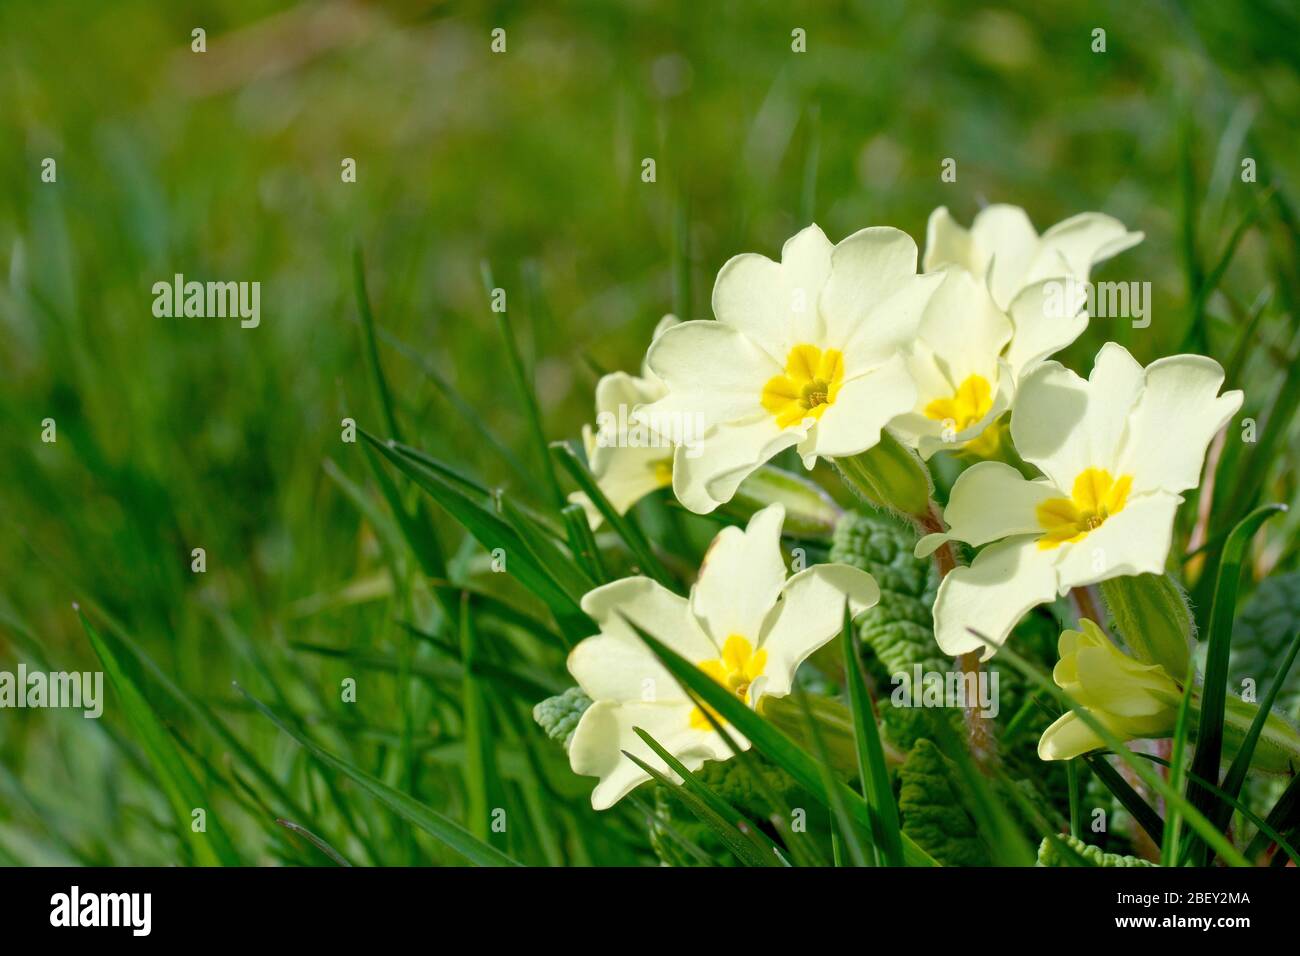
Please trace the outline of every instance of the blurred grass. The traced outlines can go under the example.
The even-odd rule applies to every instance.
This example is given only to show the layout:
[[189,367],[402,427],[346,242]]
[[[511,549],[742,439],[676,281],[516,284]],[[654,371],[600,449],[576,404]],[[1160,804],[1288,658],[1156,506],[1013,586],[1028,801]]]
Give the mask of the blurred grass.
[[[1235,371],[1270,443],[1265,456],[1228,441],[1212,533],[1249,508],[1237,479],[1274,501],[1295,500],[1294,400],[1300,261],[1287,211],[1300,205],[1293,132],[1300,123],[1300,14],[1286,2],[1147,4],[837,2],[795,12],[767,3],[353,3],[113,3],[13,0],[0,6],[0,412],[0,666],[96,667],[71,601],[111,634],[128,635],[190,701],[165,692],[146,662],[127,658],[246,862],[328,862],[328,855],[273,819],[285,815],[353,862],[430,862],[456,859],[303,754],[231,689],[232,680],[353,764],[458,821],[495,791],[528,822],[492,845],[524,862],[636,862],[651,859],[632,807],[595,817],[580,781],[530,722],[526,695],[486,689],[462,670],[458,653],[504,669],[558,675],[562,653],[473,598],[477,631],[463,639],[445,611],[474,587],[487,558],[442,512],[433,515],[450,585],[431,591],[402,541],[431,514],[400,486],[401,528],[361,447],[340,443],[341,418],[384,434],[353,289],[352,248],[363,248],[380,358],[405,441],[497,486],[519,507],[549,503],[532,429],[480,280],[480,262],[491,261],[547,439],[572,438],[591,413],[591,367],[634,369],[662,312],[705,318],[715,269],[740,250],[772,254],[811,215],[836,239],[866,224],[898,224],[922,242],[929,210],[944,203],[966,222],[984,200],[1025,205],[1040,229],[1078,211],[1102,208],[1148,236],[1100,275],[1153,283],[1152,327],[1099,319],[1064,358],[1085,371],[1100,342],[1116,338],[1146,362],[1191,340]],[[0,862],[164,863],[184,858],[184,844],[141,751],[112,705],[102,722],[53,711],[0,713]],[[234,320],[153,318],[151,284],[179,272],[190,278],[262,281],[262,327],[243,331]],[[1296,513],[1276,522],[1257,567],[1295,565]],[[1277,196],[1246,230],[1215,290],[1199,287],[1269,184]],[[420,361],[446,379],[482,423],[449,404]],[[485,426],[533,470],[522,476],[481,434]],[[195,714],[198,707],[247,748],[247,761]],[[1259,184],[1239,182],[1239,156],[1257,158]],[[489,52],[490,29],[507,29],[508,53]],[[940,160],[958,159],[957,183],[939,183]],[[358,183],[339,182],[342,157],[357,159]],[[208,53],[189,52],[193,27],[208,30]],[[58,161],[58,184],[40,183],[42,158]],[[790,52],[791,28],[807,30],[808,54]],[[338,701],[343,678],[358,681],[356,705]],[[1107,29],[1107,54],[1090,52],[1092,28]],[[657,183],[640,182],[641,158],[656,158]],[[193,547],[207,550],[207,574],[189,571]],[[57,420],[58,443],[40,443],[44,418]],[[442,645],[418,640],[402,622],[437,634]],[[682,522],[661,508],[648,522]]]

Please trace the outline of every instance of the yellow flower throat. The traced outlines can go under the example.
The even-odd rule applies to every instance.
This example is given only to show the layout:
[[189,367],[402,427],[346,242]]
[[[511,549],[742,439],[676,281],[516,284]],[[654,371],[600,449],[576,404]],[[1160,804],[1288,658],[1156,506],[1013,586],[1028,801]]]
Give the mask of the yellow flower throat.
[[[749,641],[741,635],[731,634],[724,643],[721,658],[706,660],[698,664],[699,668],[721,685],[731,691],[742,701],[748,704],[751,684],[763,673],[767,659],[767,652],[762,649],[755,650]],[[695,729],[710,730],[712,726],[702,709],[696,706],[690,714],[690,726]],[[721,720],[717,712],[709,708],[715,719]]]
[[993,401],[990,383],[983,377],[977,374],[972,374],[961,383],[952,397],[936,399],[928,403],[923,410],[927,418],[940,421],[951,421],[956,432],[961,432],[982,420],[992,407]]
[[1038,543],[1038,547],[1043,550],[1055,548],[1064,543],[1076,543],[1124,508],[1133,480],[1132,475],[1124,475],[1115,480],[1105,469],[1089,468],[1078,475],[1074,481],[1071,498],[1054,498],[1046,500],[1037,505],[1036,516],[1045,533]]
[[787,359],[784,373],[772,377],[764,386],[761,395],[761,402],[764,408],[775,417],[778,425],[783,428],[798,424],[807,419],[818,419],[828,405],[834,403],[844,377],[843,353],[835,349],[823,350],[811,344],[800,344],[791,349]]

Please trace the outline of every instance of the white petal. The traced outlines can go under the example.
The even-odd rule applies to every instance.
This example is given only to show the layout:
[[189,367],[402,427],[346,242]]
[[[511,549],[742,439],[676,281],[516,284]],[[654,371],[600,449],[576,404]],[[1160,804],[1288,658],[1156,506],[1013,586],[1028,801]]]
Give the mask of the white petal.
[[1121,459],[1120,471],[1134,475],[1134,493],[1158,488],[1171,492],[1180,492],[1198,486],[1206,450],[1214,436],[1240,408],[1243,397],[1239,390],[1217,396],[1224,379],[1223,368],[1212,359],[1198,355],[1177,355],[1156,360],[1146,370],[1144,390],[1130,416],[1128,434]]
[[1107,518],[1105,523],[1079,541],[1060,545],[1057,566],[1061,591],[1116,577],[1147,573],[1163,574],[1171,542],[1174,517],[1181,500],[1179,496],[1158,492],[1129,498],[1123,509]]
[[842,384],[834,403],[826,409],[809,432],[807,441],[799,446],[807,467],[811,468],[816,457],[830,458],[852,456],[875,446],[880,441],[880,432],[891,419],[911,409],[915,401],[915,387],[902,356],[896,355],[878,368]]
[[977,260],[970,232],[955,221],[946,207],[937,207],[931,214],[927,223],[926,246],[923,264],[924,271],[928,273],[946,265],[955,265],[981,278],[986,263]]
[[672,447],[614,447],[597,449],[591,460],[592,470],[601,491],[619,514],[623,514],[645,496],[669,484],[664,479],[666,465],[670,466],[674,453]]
[[[646,577],[634,577],[619,580],[595,589],[583,596],[581,607],[600,626],[602,635],[623,640],[634,646],[646,647],[627,621],[631,621],[681,655],[695,662],[716,656],[717,650],[698,626],[686,599]],[[588,691],[590,697],[597,698],[605,695]],[[575,672],[574,676],[582,682],[584,676]]]
[[799,442],[807,434],[803,426],[792,426],[783,430],[776,423],[773,417],[764,412],[761,418],[742,424],[725,424],[709,429],[693,447],[682,445],[675,451],[672,477],[674,494],[684,506],[695,513],[707,514],[723,503],[731,500],[742,481],[779,452]]
[[[571,768],[577,774],[600,777],[600,782],[592,793],[592,806],[598,810],[608,808],[651,777],[623,755],[625,750],[675,779],[668,767],[634,731],[639,726],[691,770],[697,770],[707,759],[721,759],[730,755],[730,750],[720,736],[711,730],[703,731],[691,726],[690,717],[694,707],[692,703],[664,704],[619,704],[598,700],[584,712],[574,733],[569,752]],[[748,749],[748,741],[732,729],[739,747]]]
[[1088,280],[1092,267],[1141,242],[1144,237],[1141,232],[1129,232],[1119,220],[1099,212],[1088,212],[1071,217],[1051,227],[1040,237],[1039,248],[1028,281],[1061,275],[1057,265],[1063,262],[1069,274],[1084,280]]
[[1007,361],[1018,379],[1035,365],[1068,345],[1080,336],[1088,324],[1084,287],[1070,279],[1052,279],[1023,288],[1008,307],[1014,331],[1006,352]]
[[[656,325],[651,335],[651,345],[664,331],[683,323],[680,319],[672,314],[665,314]],[[662,383],[656,375],[649,369],[648,356],[642,361],[642,377],[647,380],[662,387]]]
[[831,243],[816,225],[810,225],[786,242],[780,264],[758,254],[746,254],[735,257],[722,266],[713,290],[713,310],[719,322],[742,332],[765,350],[773,360],[783,365],[791,347],[804,342],[815,343],[821,340],[823,331],[817,308],[818,299],[831,267]]
[[760,645],[768,654],[760,692],[774,697],[789,694],[797,667],[812,653],[841,632],[846,598],[852,615],[875,605],[881,596],[877,584],[871,574],[843,564],[820,564],[795,574],[785,583],[780,602],[773,607],[764,628],[765,633]]
[[[1039,550],[1036,537],[1020,537],[999,542],[984,548],[969,567],[960,567],[948,572],[939,588],[934,607],[935,637],[943,652],[953,657],[977,650],[987,660],[1004,641],[1027,610],[1057,597],[1056,574],[1049,551]],[[972,628],[995,647],[990,647],[969,632]]]
[[1027,480],[1014,467],[1000,462],[987,461],[975,464],[963,472],[954,483],[944,516],[950,528],[948,537],[978,546],[1003,538],[1023,534],[1040,534],[1044,530],[1037,518],[1036,507],[1049,498],[1068,496],[1045,479]]
[[1012,411],[1011,430],[1015,445],[1021,456],[1039,467],[1057,486],[1070,492],[1076,476],[1088,468],[1108,469],[1116,479],[1122,440],[1131,410],[1143,387],[1143,369],[1125,349],[1114,343],[1106,343],[1099,352],[1090,378],[1086,382],[1056,362],[1046,362],[1030,373],[1019,387]]
[[[951,268],[939,273],[943,278],[926,305],[919,327],[919,336],[938,359],[954,387],[974,373],[991,381],[997,370],[998,358],[1013,333],[1011,321],[996,305],[984,286],[963,269]],[[950,389],[945,395],[932,397],[948,397],[953,393]]]
[[[662,464],[671,462],[673,449],[668,439],[659,435],[638,420],[632,413],[641,405],[662,397],[665,391],[657,380],[648,380],[617,372],[602,377],[596,388],[597,419],[598,429],[584,428],[584,441],[591,470],[602,491],[619,513],[624,513],[642,497],[664,486]],[[589,522],[593,528],[600,526],[601,516],[584,494],[569,496],[587,509]]]
[[826,336],[831,345],[843,348],[841,344],[850,340],[871,310],[896,294],[908,281],[916,276],[917,249],[914,241],[905,232],[889,227],[868,227],[851,235],[835,246],[832,256],[832,270],[820,297],[820,309],[826,321]]
[[873,305],[866,305],[853,326],[847,329],[843,347],[846,378],[851,379],[896,357],[910,349],[917,337],[921,318],[935,291],[943,280],[942,274],[912,275],[901,281],[890,295]]
[[625,635],[603,633],[583,640],[569,652],[567,667],[584,692],[594,700],[622,702],[660,702],[685,701],[687,697],[673,677],[638,637],[629,638]]
[[976,258],[981,264],[980,273],[988,272],[989,286],[998,305],[1005,308],[1024,284],[1024,277],[1038,247],[1038,236],[1025,211],[1017,206],[995,204],[985,208],[976,215],[971,228]]
[[623,415],[625,419],[630,417],[632,409],[642,404],[653,402],[662,397],[666,391],[662,383],[651,381],[619,371],[602,376],[596,387],[596,409],[598,413],[610,413],[618,417],[620,409],[624,409]]
[[652,370],[667,385],[668,396],[640,409],[637,418],[656,421],[657,430],[671,432],[673,420],[701,418],[706,425],[737,420],[763,411],[761,397],[763,386],[783,369],[743,334],[719,322],[695,320],[664,331],[651,345],[647,360]]
[[786,576],[786,567],[781,553],[780,536],[785,513],[783,505],[773,504],[755,513],[744,530],[734,526],[725,528],[716,536],[705,554],[698,579],[691,592],[691,609],[718,646],[722,646],[730,635],[740,635],[756,646],[764,619],[780,595]]

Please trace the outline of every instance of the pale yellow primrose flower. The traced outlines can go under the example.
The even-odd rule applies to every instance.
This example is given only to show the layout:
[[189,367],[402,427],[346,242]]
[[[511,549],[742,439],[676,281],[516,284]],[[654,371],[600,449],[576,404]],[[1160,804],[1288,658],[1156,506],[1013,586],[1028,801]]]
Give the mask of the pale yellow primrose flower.
[[1240,390],[1217,395],[1225,375],[1219,363],[1200,355],[1178,355],[1157,360],[1144,370],[1122,346],[1108,342],[1100,351],[1087,381],[1056,362],[1045,362],[1027,376],[1014,400],[1010,430],[1017,452],[1046,476],[1028,481],[1016,469],[999,462],[981,462],[962,472],[953,487],[945,514],[950,531],[924,537],[917,545],[917,556],[927,555],[948,539],[985,547],[970,566],[954,569],[943,579],[934,606],[935,636],[944,653],[954,656],[978,650],[988,659],[995,651],[970,632],[971,628],[999,647],[1025,611],[1078,587],[1115,577],[1164,572],[1180,493],[1197,485],[1208,443],[1242,405]]
[[904,358],[918,391],[914,408],[890,422],[891,429],[926,460],[939,450],[953,450],[977,439],[987,427],[1009,408],[1014,389],[1015,373],[1000,355],[1012,335],[1012,322],[996,305],[984,285],[967,272],[951,265],[941,272],[942,280],[925,308],[915,338]]
[[[1166,736],[1175,728],[1182,689],[1161,666],[1153,664],[1144,664],[1125,654],[1091,620],[1081,619],[1082,631],[1065,630],[1059,637],[1060,658],[1053,671],[1053,679],[1074,701],[1114,734],[1124,740]],[[1044,760],[1067,760],[1107,745],[1105,741],[1086,725],[1074,711],[1064,714],[1045,730],[1038,745],[1038,756]]]
[[[581,607],[600,625],[600,634],[581,641],[569,655],[568,668],[593,703],[580,718],[568,751],[573,772],[601,778],[592,795],[593,808],[606,809],[650,777],[621,753],[625,750],[668,774],[670,770],[632,729],[640,726],[692,771],[708,760],[728,759],[731,749],[635,632],[629,620],[695,664],[753,708],[764,698],[789,695],[798,665],[840,631],[846,598],[854,614],[879,600],[879,589],[871,575],[843,564],[818,564],[787,578],[779,540],[785,509],[777,503],[755,513],[746,529],[727,527],[713,540],[688,600],[645,577],[625,578],[587,593]],[[731,729],[738,746],[748,748],[748,741]]]
[[917,249],[912,239],[899,230],[882,227],[864,229],[833,246],[816,225],[805,228],[786,243],[779,263],[757,254],[740,254],[719,271],[712,298],[716,321],[691,321],[666,331],[651,346],[647,364],[667,385],[669,395],[638,413],[648,416],[701,416],[706,430],[696,449],[679,448],[673,462],[673,491],[692,512],[707,513],[732,498],[743,479],[780,451],[795,445],[809,470],[818,459],[854,456],[876,445],[886,422],[914,407],[916,391],[902,354],[914,335],[923,307],[943,277],[916,275]]
[[959,266],[986,282],[998,306],[1006,311],[1021,291],[1046,279],[1070,277],[1086,282],[1093,266],[1143,241],[1142,232],[1130,232],[1114,217],[1095,212],[1082,213],[1060,222],[1039,236],[1023,208],[996,203],[979,211],[969,230],[957,224],[945,206],[934,209],[928,221],[924,270],[928,272],[948,264]]
[[[667,394],[666,385],[644,364],[641,376],[618,372],[604,375],[597,384],[595,396],[597,426],[583,425],[583,440],[589,466],[599,488],[619,514],[624,514],[643,497],[672,483],[672,462],[674,447],[668,436],[659,435],[647,424],[634,421],[633,414],[638,406],[655,402]],[[584,492],[573,492],[567,500],[583,505],[593,531],[602,523],[602,515]],[[675,316],[665,315],[657,325],[651,340],[680,322]]]
[[[1084,283],[1088,282],[1092,267],[1142,241],[1143,233],[1129,231],[1115,218],[1096,212],[1082,213],[1055,225],[1039,237],[1023,208],[1007,205],[990,205],[977,214],[969,231],[955,222],[945,206],[934,210],[928,221],[924,268],[926,272],[945,267],[963,269],[986,288],[995,306],[1007,314],[1012,328],[1001,354],[1014,379],[1002,387],[1007,391],[1031,369],[1078,338],[1088,324]],[[978,397],[981,393],[972,388],[956,396],[959,405]],[[997,396],[1001,389],[991,387],[990,394]],[[973,300],[982,311],[984,304]]]

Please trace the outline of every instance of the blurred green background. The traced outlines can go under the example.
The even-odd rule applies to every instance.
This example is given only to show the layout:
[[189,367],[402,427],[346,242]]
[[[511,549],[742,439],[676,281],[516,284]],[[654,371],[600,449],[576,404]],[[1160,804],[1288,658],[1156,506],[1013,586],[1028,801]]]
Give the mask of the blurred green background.
[[[232,678],[294,714],[363,767],[455,818],[463,814],[465,746],[436,675],[412,689],[377,666],[366,671],[355,706],[338,703],[337,684],[358,666],[295,645],[360,648],[377,660],[443,666],[396,623],[409,610],[439,618],[391,574],[374,527],[344,490],[349,481],[381,509],[361,446],[340,443],[342,417],[386,435],[369,380],[351,273],[353,246],[362,247],[386,370],[407,441],[527,499],[545,492],[481,274],[488,262],[534,378],[549,438],[574,437],[589,415],[597,370],[635,369],[660,314],[705,317],[716,268],[741,250],[776,255],[784,239],[813,219],[835,240],[865,225],[898,225],[923,243],[927,214],[944,204],[966,223],[984,201],[1022,204],[1040,229],[1081,210],[1105,210],[1148,237],[1099,275],[1153,283],[1152,327],[1100,320],[1063,357],[1085,372],[1099,343],[1118,338],[1143,361],[1190,346],[1236,366],[1249,409],[1268,421],[1294,363],[1294,313],[1274,277],[1297,270],[1294,235],[1261,197],[1270,184],[1292,204],[1300,194],[1294,132],[1300,127],[1300,17],[1294,3],[879,2],[765,3],[86,2],[7,0],[0,11],[0,667],[99,668],[70,603],[121,627],[186,696],[214,713],[358,862],[428,862],[448,858],[331,776],[309,768],[297,749],[230,689]],[[103,721],[63,712],[0,711],[0,863],[185,863],[185,844],[110,693]],[[247,862],[324,862],[322,854],[266,821],[284,812],[215,735],[169,693],[149,693]],[[262,282],[261,327],[243,331],[235,319],[155,319],[150,286],[180,271],[188,278]],[[566,827],[595,817],[582,806],[588,782],[563,778],[563,757],[506,747],[496,755],[518,802],[534,773],[567,790]],[[592,844],[541,847],[550,862],[642,862],[648,856],[632,830],[612,826]],[[1278,500],[1291,500],[1294,445],[1288,417],[1274,420],[1276,465],[1260,478]],[[443,543],[465,574],[477,549],[439,514]],[[1197,293],[1243,220],[1244,234],[1214,294]],[[1268,568],[1294,564],[1294,522],[1269,545]],[[464,413],[468,408],[523,462],[513,471]],[[1258,161],[1258,184],[1239,181],[1244,156]],[[207,573],[190,572],[193,547],[206,549]],[[207,53],[190,51],[193,28],[207,29]],[[356,159],[357,183],[339,181],[343,158]],[[957,182],[939,181],[945,157],[957,159]],[[41,443],[44,418],[56,419],[58,442]],[[57,161],[57,183],[40,181],[44,158]],[[1238,334],[1255,307],[1263,317],[1246,340]],[[792,52],[792,29],[806,30],[807,53]],[[506,30],[506,53],[489,49],[495,27]],[[1106,53],[1092,52],[1094,28],[1106,30]],[[439,379],[462,396],[464,408],[447,403]],[[656,160],[656,182],[641,181],[645,157]]]

